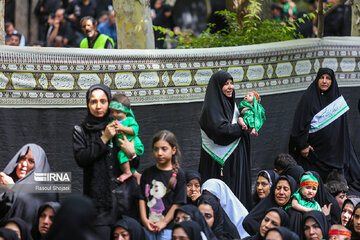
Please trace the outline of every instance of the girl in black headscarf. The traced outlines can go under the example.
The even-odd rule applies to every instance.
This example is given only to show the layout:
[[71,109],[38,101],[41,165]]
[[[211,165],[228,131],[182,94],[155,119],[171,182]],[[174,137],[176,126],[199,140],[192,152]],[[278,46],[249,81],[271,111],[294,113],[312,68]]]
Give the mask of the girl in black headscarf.
[[341,214],[341,220],[339,223],[344,226],[349,226],[350,222],[351,222],[355,206],[360,202],[360,196],[350,195],[352,196],[347,196],[347,198],[344,202]]
[[353,213],[352,218],[349,224],[348,223],[348,227],[351,231],[351,239],[354,240],[360,240],[360,203],[358,203],[355,207]]
[[221,206],[216,197],[211,194],[203,194],[198,200],[198,207],[200,211],[203,215],[208,224],[211,228],[213,232],[218,239],[239,239],[240,237],[237,229],[235,225],[231,221]]
[[275,188],[271,191],[270,195],[258,203],[249,213],[245,218],[243,222],[244,229],[251,235],[255,235],[259,230],[260,224],[265,215],[267,209],[274,207],[286,208],[291,196],[297,189],[297,185],[295,180],[291,176],[281,175],[275,184]]
[[145,232],[143,227],[134,219],[130,217],[124,215],[114,224],[113,229],[113,237],[112,239],[116,240],[119,238],[115,238],[119,235],[118,230],[120,230],[120,228],[122,228],[121,230],[126,230],[130,238],[130,240],[148,240],[148,238]]
[[199,170],[203,182],[210,178],[218,178],[225,182],[246,208],[250,209],[252,204],[251,199],[251,194],[247,194],[251,191],[250,160],[250,141],[248,132],[242,130],[238,122],[239,112],[236,106],[235,99],[235,95],[232,76],[228,72],[222,71],[218,71],[211,76],[208,84],[200,118],[200,122],[202,142]]
[[[172,238],[173,239],[177,240],[178,239],[182,239],[185,237],[192,240],[202,240],[200,226],[196,223],[198,222],[189,221],[185,221],[178,224],[177,224],[173,227]],[[177,229],[182,229],[184,232],[177,231],[179,230]]]
[[[289,218],[287,213],[281,208],[276,207],[272,207],[266,211],[264,216],[259,227],[259,228],[255,234],[244,239],[245,240],[263,240],[265,236],[265,235],[270,228],[281,226],[287,226],[288,224]],[[280,221],[278,222],[277,223],[278,216]]]
[[1,237],[5,240],[19,240],[18,236],[15,231],[5,228],[0,228],[0,237]]
[[175,211],[174,216],[174,222],[177,223],[181,222],[181,220],[178,215],[178,213],[183,213],[187,214],[190,218],[189,221],[194,221],[198,223],[201,228],[201,230],[205,235],[208,240],[216,240],[216,236],[215,235],[205,220],[202,214],[199,209],[196,206],[189,204],[180,207]]
[[[311,232],[310,234],[310,228],[320,228],[322,233],[318,233],[318,231],[311,231],[315,233],[320,239],[327,239],[329,228],[329,223],[323,212],[314,210],[309,212],[305,213],[303,217],[303,222],[302,227],[303,225],[303,232],[304,234],[303,239],[309,240],[310,238]],[[315,225],[308,222],[306,221],[310,218],[311,218],[315,221]]]
[[[112,143],[112,139],[115,135],[117,129],[118,121],[114,121],[109,124],[110,120],[109,101],[111,97],[110,89],[106,86],[101,84],[97,84],[90,87],[86,94],[87,110],[87,116],[81,125],[76,125],[73,130],[73,149],[76,162],[82,168],[84,173],[83,180],[83,193],[94,201],[97,214],[96,230],[105,238],[110,238],[111,232],[111,227],[116,219],[117,207],[114,194],[116,186],[115,177],[120,175],[120,168],[115,156],[118,150],[116,146]],[[128,185],[135,179],[131,178],[125,183]],[[131,198],[130,193],[126,197]],[[134,154],[128,157],[132,158]]]
[[274,187],[277,180],[279,176],[274,170],[260,170],[257,176],[255,188],[254,187],[255,191],[253,194],[253,207],[255,207],[260,201],[262,199],[266,198]]
[[[268,231],[265,236],[265,239],[272,239],[283,240],[287,240],[291,239],[292,240],[300,240],[299,236],[295,233],[288,229],[288,228],[280,226],[280,227],[273,228]],[[277,238],[280,236],[276,235],[272,235],[274,231],[279,233],[281,238]]]
[[48,232],[45,236],[45,240],[90,240],[111,239],[104,236],[100,236],[96,233],[94,228],[96,220],[96,211],[93,202],[88,198],[84,196],[80,195],[72,195],[67,198],[62,205],[59,210],[55,218],[53,223]]
[[20,218],[15,217],[10,219],[5,223],[4,227],[10,229],[15,230],[13,226],[14,223],[16,229],[16,227],[17,227],[19,231],[19,239],[24,240],[32,240],[32,239],[29,227],[28,229],[28,224],[23,220]]
[[37,210],[42,203],[49,201],[56,201],[58,196],[54,193],[29,193],[30,187],[42,183],[34,180],[34,173],[46,173],[50,172],[50,167],[45,152],[39,145],[33,144],[26,144],[20,149],[10,161],[5,168],[0,174],[0,182],[4,186],[9,186],[6,184],[14,184],[10,191],[0,193],[0,220],[2,223],[6,222],[9,218],[16,217],[24,219],[30,228],[37,214]]
[[[56,202],[46,202],[46,203],[42,205],[39,207],[37,217],[33,226],[31,230],[31,233],[33,240],[38,240],[42,239],[48,230],[51,226],[53,219],[55,216],[60,207],[60,203]],[[51,217],[49,218],[51,219],[46,221],[51,221],[51,224],[47,223],[47,225],[45,226],[40,226],[40,217]],[[43,212],[49,208],[50,209],[52,209],[54,215],[53,217],[49,216],[41,216],[45,213]],[[42,229],[42,228],[46,228],[47,229]],[[45,222],[41,223],[44,224],[44,223]],[[39,229],[41,228],[42,230]]]
[[357,173],[360,172],[360,165],[352,146],[349,135],[346,113],[349,108],[343,97],[341,96],[333,70],[326,68],[320,68],[315,79],[305,92],[298,105],[295,113],[293,126],[290,138],[290,147],[289,151],[305,170],[316,170],[325,182],[329,172],[333,169],[345,170],[345,175],[349,184],[358,191],[360,190],[360,184],[359,177]]
[[197,199],[201,196],[201,178],[200,173],[194,170],[186,170],[185,175],[186,179],[187,197],[187,203],[190,204],[197,205],[196,203]]

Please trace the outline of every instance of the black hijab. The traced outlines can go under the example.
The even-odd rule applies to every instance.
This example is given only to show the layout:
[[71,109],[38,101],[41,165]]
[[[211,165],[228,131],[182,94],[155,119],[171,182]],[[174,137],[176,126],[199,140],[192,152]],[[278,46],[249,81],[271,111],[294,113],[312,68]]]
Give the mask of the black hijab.
[[85,196],[77,195],[72,195],[67,198],[62,205],[56,215],[54,219],[53,223],[50,228],[44,239],[51,240],[65,240],[63,239],[72,240],[100,240],[101,238],[97,236],[94,230],[94,225],[96,218],[96,213],[95,208],[91,200]]
[[206,236],[208,240],[216,240],[216,236],[215,235],[207,223],[200,211],[196,206],[189,204],[185,205],[184,205],[175,210],[174,216],[174,220],[175,219],[178,212],[183,212],[187,214],[191,217],[191,220],[198,223],[201,228],[201,230]]
[[113,229],[113,233],[116,227],[121,227],[128,231],[130,236],[130,239],[133,240],[148,240],[148,238],[145,232],[143,227],[141,226],[139,222],[138,222],[134,219],[130,217],[124,215],[114,224]]
[[108,99],[108,100],[110,104],[111,97],[111,93],[110,88],[105,85],[101,84],[95,84],[97,85],[92,85],[88,90],[86,94],[86,100],[88,112],[86,117],[82,124],[82,126],[86,129],[90,131],[103,130],[110,121],[110,113],[109,109],[108,112],[101,118],[96,117],[91,114],[89,110],[89,103],[91,95],[93,91],[99,89],[104,91]]
[[270,195],[264,199],[261,200],[249,213],[245,218],[243,222],[243,226],[247,233],[251,235],[255,235],[259,230],[260,224],[266,213],[266,210],[275,207],[285,208],[285,206],[289,203],[287,203],[280,207],[276,202],[275,199],[275,192],[276,186],[280,180],[285,180],[289,183],[291,192],[291,196],[297,189],[297,185],[296,182],[291,176],[283,175],[279,177],[277,181],[276,180],[275,186],[271,191]]
[[273,207],[269,209],[265,212],[264,218],[266,214],[272,211],[274,211],[278,213],[280,217],[281,222],[280,225],[283,226],[287,227],[289,223],[289,217],[285,210],[282,208],[277,207]]
[[[256,180],[257,180],[260,175],[268,180],[268,181],[270,185],[270,192],[273,191],[274,186],[275,188],[275,183],[277,182],[279,175],[273,170],[260,170],[258,174]],[[253,207],[261,200],[258,196],[256,189],[256,185],[257,183],[255,181],[255,190],[253,196]]]
[[304,238],[302,239],[306,239],[305,237],[304,230],[304,226],[307,219],[311,217],[318,223],[322,231],[323,237],[323,239],[327,239],[328,236],[329,226],[328,222],[323,212],[314,210],[309,212],[304,213],[303,218],[303,225],[302,223]]
[[198,207],[202,204],[207,204],[211,206],[213,210],[214,214],[214,222],[211,228],[213,232],[218,239],[239,239],[240,237],[238,231],[236,227],[231,221],[224,210],[223,209],[215,196],[211,194],[204,194],[199,198],[198,203]]
[[6,240],[19,240],[18,236],[16,232],[10,229],[5,228],[1,227],[3,228],[0,228],[0,237],[2,237]]
[[[191,180],[196,179],[200,180],[199,181],[199,184],[201,184],[201,177],[199,172],[194,170],[186,170],[185,174],[186,180],[187,185]],[[196,200],[194,203],[191,198],[187,197],[187,203],[196,205]]]
[[30,143],[23,146],[8,163],[3,171],[6,174],[12,176],[16,175],[16,168],[19,162],[21,156],[26,155],[30,148],[34,159],[34,168],[26,174],[23,178],[17,180],[11,191],[0,193],[0,200],[1,222],[4,222],[13,217],[18,217],[25,220],[29,228],[31,228],[36,217],[39,206],[45,202],[50,201],[56,201],[58,196],[54,193],[29,193],[29,184],[33,186],[42,182],[35,181],[34,173],[47,173],[51,171],[45,152],[39,145]]
[[288,175],[293,177],[296,181],[299,186],[300,184],[301,177],[305,171],[304,170],[302,166],[295,164],[291,163],[279,174],[282,175]]
[[178,224],[177,224],[173,227],[173,231],[177,228],[182,228],[186,233],[189,239],[194,240],[202,240],[201,233],[201,229],[197,222],[189,221],[184,221]]
[[42,213],[46,208],[50,207],[54,212],[55,217],[56,215],[56,214],[60,207],[60,203],[56,202],[47,202],[45,203],[39,207],[38,214],[37,212],[37,217],[33,225],[31,232],[31,234],[34,240],[41,239],[42,237],[42,236],[39,231],[39,219]]
[[296,233],[285,227],[280,226],[271,229],[266,232],[265,237],[266,239],[266,237],[270,231],[277,231],[282,236],[282,240],[300,240],[299,236]]
[[[305,148],[310,144],[314,149],[313,155],[320,159],[321,162],[313,160],[319,169],[323,169],[322,165],[325,163],[329,166],[335,168],[340,169],[349,164],[349,141],[348,130],[345,115],[345,113],[335,121],[331,123],[331,127],[326,127],[314,133],[309,134],[310,124],[313,117],[324,108],[335,100],[341,95],[339,89],[334,72],[334,71],[328,68],[320,68],[317,74],[316,79],[312,82],[303,95],[297,107],[294,118],[293,126],[290,139],[290,151],[298,155],[301,150]],[[319,88],[318,83],[320,77],[325,74],[329,74],[331,76],[332,82],[328,90],[324,92]],[[333,136],[335,132],[337,136]]]
[[15,217],[10,219],[4,224],[4,226],[9,223],[13,223],[17,225],[18,226],[20,230],[21,240],[32,240],[31,233],[30,234],[30,229],[28,228],[28,224],[23,220],[20,218]]
[[[233,80],[232,76],[227,72],[223,71],[218,71],[212,75],[210,79],[208,84],[204,101],[200,117],[200,125],[201,129],[205,132],[208,137],[218,144],[219,139],[223,138],[223,136],[218,136],[219,128],[225,124],[232,122],[235,104],[235,90],[230,98],[226,97],[222,91],[222,87],[224,86],[228,79]],[[229,143],[233,141],[232,139]]]

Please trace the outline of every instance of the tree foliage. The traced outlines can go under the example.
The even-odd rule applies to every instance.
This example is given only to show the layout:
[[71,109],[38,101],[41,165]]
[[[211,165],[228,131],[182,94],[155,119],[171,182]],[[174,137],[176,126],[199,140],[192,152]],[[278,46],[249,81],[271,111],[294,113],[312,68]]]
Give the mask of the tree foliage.
[[170,38],[177,42],[177,48],[206,48],[221,47],[234,46],[258,44],[272,42],[291,40],[297,38],[302,38],[302,36],[295,31],[297,23],[294,23],[287,21],[286,24],[269,20],[261,20],[258,14],[261,12],[261,3],[256,2],[255,0],[251,0],[251,4],[249,6],[242,26],[240,26],[235,13],[225,10],[216,12],[216,14],[223,16],[227,25],[227,28],[218,31],[214,33],[211,32],[214,28],[214,24],[208,24],[208,28],[199,37],[194,37],[190,32],[184,31],[176,35],[172,32],[160,27],[153,27],[157,30],[161,31],[170,35]]

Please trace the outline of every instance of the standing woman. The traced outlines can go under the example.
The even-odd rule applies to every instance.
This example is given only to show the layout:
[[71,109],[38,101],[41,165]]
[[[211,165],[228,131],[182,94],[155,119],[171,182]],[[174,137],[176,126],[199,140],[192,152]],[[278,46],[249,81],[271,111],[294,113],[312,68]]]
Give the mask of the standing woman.
[[230,188],[235,195],[247,209],[251,209],[251,194],[247,194],[251,191],[250,160],[250,141],[248,132],[242,130],[238,122],[239,112],[236,106],[233,79],[229,73],[224,71],[218,71],[212,75],[209,81],[200,118],[202,145],[199,170],[203,182],[210,178],[218,178],[225,182]]
[[83,180],[83,193],[92,199],[95,205],[97,218],[95,225],[96,231],[105,239],[110,239],[111,233],[111,228],[116,218],[115,214],[116,206],[113,200],[115,197],[111,194],[115,187],[115,169],[119,169],[114,156],[117,150],[110,147],[111,140],[115,135],[118,122],[114,121],[109,124],[110,120],[109,101],[111,97],[110,89],[106,85],[97,84],[90,87],[86,94],[87,108],[87,115],[81,125],[75,125],[73,132],[73,149],[76,162],[82,168],[84,173]]
[[315,170],[320,174],[323,181],[326,181],[327,175],[334,169],[344,174],[351,190],[353,188],[358,191],[360,190],[360,181],[357,173],[360,171],[360,165],[350,141],[346,113],[349,109],[348,105],[343,97],[337,84],[334,72],[328,68],[320,68],[315,79],[302,96],[296,110],[290,139],[290,147],[289,152],[292,153],[297,161],[305,170]]

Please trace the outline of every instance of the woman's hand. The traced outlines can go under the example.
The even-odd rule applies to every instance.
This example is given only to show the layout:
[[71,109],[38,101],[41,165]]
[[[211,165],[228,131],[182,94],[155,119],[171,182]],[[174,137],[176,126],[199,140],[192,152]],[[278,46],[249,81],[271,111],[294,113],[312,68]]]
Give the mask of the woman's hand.
[[0,184],[15,184],[12,178],[3,172],[0,172]]
[[135,155],[134,139],[133,139],[130,141],[128,141],[128,140],[124,133],[122,133],[122,135],[123,139],[120,138],[116,140],[120,141],[119,142],[119,146],[124,153],[126,154],[129,159],[132,159]]
[[195,202],[201,195],[201,193],[199,192],[193,192],[190,197],[193,202]]
[[104,144],[106,144],[115,136],[116,132],[116,123],[118,122],[114,121],[113,122],[107,125],[101,137],[102,140]]
[[151,220],[145,219],[143,220],[143,224],[148,231],[152,232],[156,232],[155,224],[150,221]]
[[300,153],[302,157],[307,158],[309,154],[310,151],[314,151],[313,147],[309,145],[307,148],[301,150]]
[[327,206],[325,205],[321,208],[323,213],[324,213],[325,216],[328,216],[330,214],[332,203],[328,203],[330,204]]
[[167,225],[168,224],[164,221],[160,221],[154,224],[155,230],[157,233],[161,232]]

